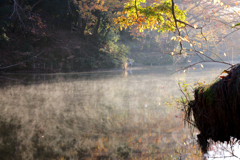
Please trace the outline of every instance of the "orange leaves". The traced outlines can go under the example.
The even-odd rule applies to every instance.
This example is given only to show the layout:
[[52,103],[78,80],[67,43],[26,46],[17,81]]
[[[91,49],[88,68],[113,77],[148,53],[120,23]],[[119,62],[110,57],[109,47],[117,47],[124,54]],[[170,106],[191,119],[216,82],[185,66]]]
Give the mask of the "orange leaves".
[[105,11],[109,8],[108,7],[105,3],[105,0],[84,0],[80,1],[74,0],[74,3],[79,7],[81,14],[83,18],[90,17],[94,17],[94,14],[93,16],[92,11],[97,10],[101,11]]
[[226,8],[230,8],[232,6],[228,5],[226,5],[225,4],[224,9]]
[[141,137],[138,142],[141,143],[142,142]]
[[145,17],[143,18],[140,17],[136,20],[139,20],[137,21],[141,23],[144,22],[145,23],[146,22],[146,18]]
[[225,70],[221,73],[225,73],[230,74],[230,71]]

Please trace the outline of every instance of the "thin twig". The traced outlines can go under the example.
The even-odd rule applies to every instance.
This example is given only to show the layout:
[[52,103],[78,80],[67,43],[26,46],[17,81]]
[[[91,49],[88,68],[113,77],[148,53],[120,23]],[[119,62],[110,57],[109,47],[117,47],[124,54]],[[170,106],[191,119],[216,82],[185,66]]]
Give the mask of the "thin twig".
[[180,84],[178,83],[179,88],[182,93],[185,97],[189,104],[189,101],[187,97],[182,90]]
[[43,0],[41,0],[37,1],[32,7],[32,11],[33,9],[36,5],[42,1]]
[[233,65],[229,63],[220,61],[214,61],[216,60],[212,61],[203,61],[197,62],[188,66],[178,70],[172,73],[173,74],[179,71],[184,70],[186,69],[194,66],[201,63],[208,62],[222,63],[223,64],[230,65],[232,68]]
[[46,50],[44,49],[43,51],[29,59],[18,63],[16,64],[4,67],[1,67],[0,70],[1,70],[13,67],[21,64],[34,58],[38,56],[44,52]]

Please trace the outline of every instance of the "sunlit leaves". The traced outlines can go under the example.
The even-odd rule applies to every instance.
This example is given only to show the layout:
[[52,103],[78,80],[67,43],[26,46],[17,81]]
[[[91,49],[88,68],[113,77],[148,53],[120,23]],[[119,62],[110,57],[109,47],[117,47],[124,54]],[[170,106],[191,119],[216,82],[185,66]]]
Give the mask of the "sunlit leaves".
[[80,1],[74,0],[74,3],[77,4],[79,8],[79,12],[83,18],[94,18],[93,13],[92,15],[92,11],[98,10],[101,11],[105,11],[109,8],[105,5],[104,6],[105,1],[103,0],[92,0],[94,1],[86,0],[82,0]]
[[236,23],[238,24],[232,26],[232,28],[233,28],[240,25],[240,23]]
[[220,0],[213,0],[214,4],[219,3],[220,3]]
[[[122,13],[123,15],[115,19],[115,22],[120,24],[120,29],[135,26],[138,30],[138,31],[142,32],[145,30],[157,30],[160,32],[164,32],[168,30],[173,31],[175,31],[175,27],[176,27],[172,13],[172,11],[171,6],[172,8],[171,0],[163,0],[158,3],[156,2],[150,4],[146,3],[146,0],[131,0],[125,5],[124,10]],[[186,17],[186,11],[180,10],[175,4],[175,11],[176,17],[178,20],[185,21]],[[178,23],[178,27],[180,28],[184,26],[184,24]]]
[[[182,41],[183,42],[189,42],[188,37],[187,36],[183,37],[179,36],[174,36],[170,39],[172,40],[180,42]],[[190,43],[190,45],[191,45],[191,44]]]
[[226,70],[225,70],[221,73],[225,73],[230,74],[230,71]]

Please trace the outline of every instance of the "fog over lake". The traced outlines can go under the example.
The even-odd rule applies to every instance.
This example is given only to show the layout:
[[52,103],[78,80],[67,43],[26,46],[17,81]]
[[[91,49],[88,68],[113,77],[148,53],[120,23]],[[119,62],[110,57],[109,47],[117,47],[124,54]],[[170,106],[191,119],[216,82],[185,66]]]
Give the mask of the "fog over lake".
[[169,159],[182,157],[185,158],[190,156],[201,157],[200,151],[196,143],[196,129],[191,136],[188,126],[184,126],[182,112],[177,105],[168,105],[175,99],[183,96],[178,86],[177,82],[187,80],[187,83],[194,85],[198,80],[209,82],[218,77],[222,70],[227,69],[227,65],[204,64],[204,69],[199,65],[185,70],[177,71],[180,66],[144,67],[135,67],[130,68],[125,72],[118,70],[98,71],[78,73],[36,74],[5,74],[1,77],[0,102],[0,127],[1,125],[0,138],[1,142],[0,149],[1,154],[0,159],[4,159],[21,157],[21,159],[47,159],[62,158],[77,159],[108,158],[117,159],[150,158],[154,159],[159,158]]

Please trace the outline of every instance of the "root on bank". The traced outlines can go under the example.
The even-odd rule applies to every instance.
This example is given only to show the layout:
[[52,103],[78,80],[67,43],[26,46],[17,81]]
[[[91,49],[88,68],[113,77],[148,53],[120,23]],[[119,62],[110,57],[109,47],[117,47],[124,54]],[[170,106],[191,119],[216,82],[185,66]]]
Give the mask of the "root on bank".
[[194,100],[188,102],[185,109],[186,112],[185,117],[186,121],[190,122],[194,122],[194,124],[200,132],[198,136],[198,141],[201,148],[204,153],[206,153],[208,148],[210,139],[214,142],[220,141],[221,142],[229,142],[231,137],[236,137],[234,138],[240,139],[240,65],[237,65],[228,71],[228,75],[217,80],[214,83],[199,87],[195,89],[194,94]]

